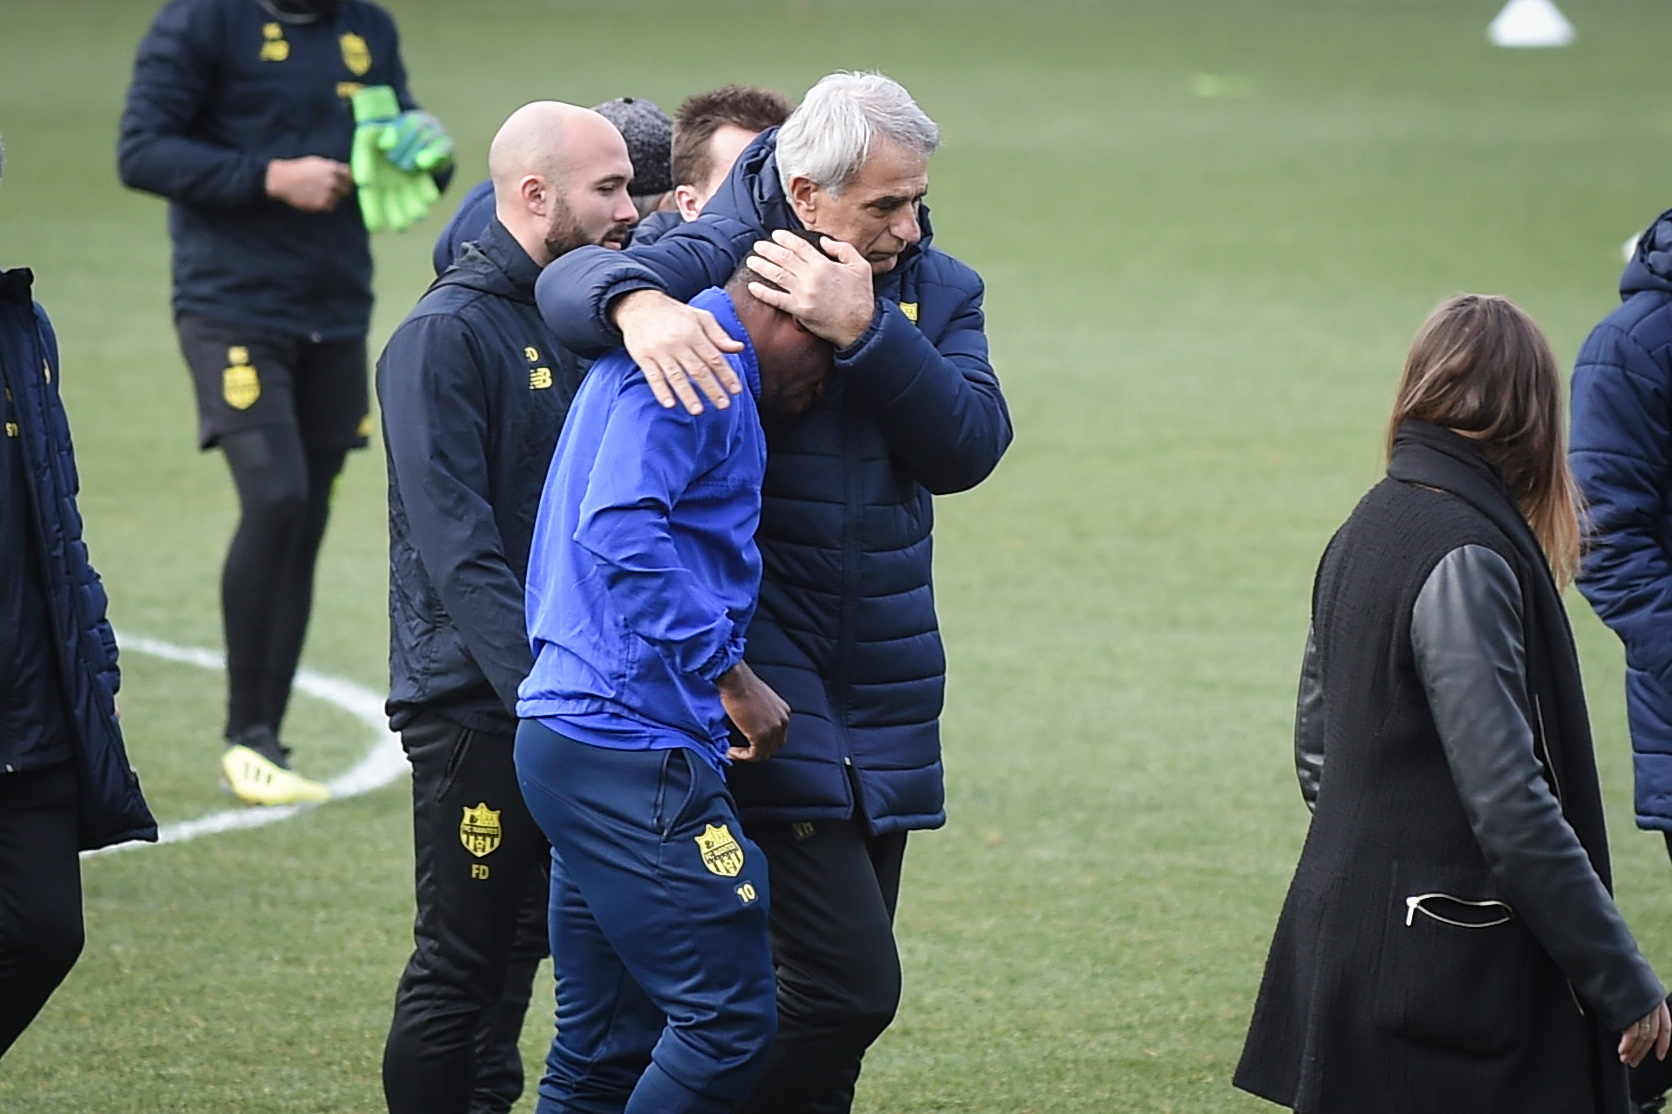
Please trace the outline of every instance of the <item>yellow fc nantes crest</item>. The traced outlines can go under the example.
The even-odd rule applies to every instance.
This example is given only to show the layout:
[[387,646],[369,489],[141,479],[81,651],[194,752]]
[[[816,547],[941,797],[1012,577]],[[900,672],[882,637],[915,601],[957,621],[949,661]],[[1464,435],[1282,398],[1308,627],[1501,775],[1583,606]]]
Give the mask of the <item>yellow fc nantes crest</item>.
[[371,67],[372,59],[368,44],[364,38],[351,32],[341,36],[340,41],[344,62],[349,70],[357,77],[365,75]]
[[228,365],[223,372],[223,396],[228,405],[240,411],[249,409],[260,397],[261,390],[259,378],[256,368],[250,364],[248,350],[242,346],[233,346],[228,349]]
[[263,26],[263,43],[259,53],[259,60],[269,62],[284,62],[289,58],[290,44],[283,39],[283,30],[280,24],[269,22]]
[[493,852],[501,844],[502,828],[500,821],[500,812],[487,808],[484,801],[474,808],[464,807],[462,820],[459,831],[462,844],[473,856],[483,857]]
[[915,324],[918,320],[919,312],[919,304],[914,302],[912,303],[903,302],[898,304],[902,312],[909,320]]
[[703,833],[695,837],[705,866],[711,873],[726,877],[736,877],[744,865],[744,852],[732,836],[727,825],[716,826],[709,823]]

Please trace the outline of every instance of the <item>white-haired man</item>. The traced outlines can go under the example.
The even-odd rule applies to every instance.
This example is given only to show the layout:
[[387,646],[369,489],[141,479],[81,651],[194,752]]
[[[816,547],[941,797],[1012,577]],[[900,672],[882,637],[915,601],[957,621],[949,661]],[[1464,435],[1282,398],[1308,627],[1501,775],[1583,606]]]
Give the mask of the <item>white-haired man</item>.
[[[720,352],[736,348],[710,315],[677,303],[726,276],[755,247],[751,266],[782,290],[757,285],[755,293],[837,347],[837,374],[824,398],[802,417],[767,428],[769,453],[758,539],[765,572],[745,658],[794,710],[786,746],[773,761],[729,774],[746,830],[770,862],[772,945],[779,975],[779,1035],[764,1075],[744,1110],[750,1114],[830,1114],[849,1110],[863,1052],[892,1020],[900,992],[899,958],[891,929],[907,832],[944,823],[939,733],[945,667],[931,590],[932,496],[970,489],[991,473],[1012,437],[1009,415],[987,353],[980,279],[971,269],[929,244],[927,164],[940,132],[900,85],[879,74],[836,73],[816,84],[782,128],[767,131],[746,149],[699,219],[624,254],[579,249],[547,269],[536,289],[542,315],[562,342],[582,351],[623,343],[640,367],[659,369],[671,384],[658,389],[663,404],[702,410],[693,382],[712,398],[718,385],[739,389]],[[830,259],[783,229],[823,232]]]

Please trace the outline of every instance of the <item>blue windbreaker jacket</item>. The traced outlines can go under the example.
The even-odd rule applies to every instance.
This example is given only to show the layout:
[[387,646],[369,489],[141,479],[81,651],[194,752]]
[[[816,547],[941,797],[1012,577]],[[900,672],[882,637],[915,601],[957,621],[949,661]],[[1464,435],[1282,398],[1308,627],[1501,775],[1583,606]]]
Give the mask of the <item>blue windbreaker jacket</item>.
[[[79,486],[68,422],[59,393],[59,357],[55,335],[44,311],[31,299],[32,272],[23,268],[0,272],[0,385],[11,394],[34,516],[34,539],[39,546],[56,662],[68,711],[80,781],[79,838],[83,850],[131,840],[155,841],[158,831],[126,754],[113,700],[119,687],[116,641],[106,617],[107,597],[82,541],[82,522],[76,503]],[[0,629],[17,629],[13,617],[0,614]]]
[[[837,379],[813,410],[767,430],[769,454],[758,540],[764,567],[760,604],[749,634],[747,660],[795,712],[785,746],[771,761],[734,767],[729,779],[745,819],[786,822],[863,816],[874,833],[939,826],[945,819],[939,728],[946,668],[931,591],[933,496],[972,488],[994,469],[1013,437],[1010,416],[988,356],[979,276],[934,246],[925,208],[922,241],[876,282],[877,309],[870,327],[857,343],[837,353]],[[636,288],[660,288],[679,299],[726,280],[756,240],[769,229],[798,227],[778,179],[773,128],[747,148],[701,218],[624,252],[580,248],[547,269],[536,288],[541,311],[557,336],[580,352],[620,343],[604,312],[613,298]]]
[[1621,639],[1625,647],[1628,718],[1635,759],[1635,813],[1639,826],[1672,832],[1672,212],[1662,213],[1643,235],[1619,282],[1623,303],[1594,329],[1580,351],[1572,378],[1571,464],[1588,508],[1589,538],[1579,587],[1600,617]]
[[762,569],[755,541],[767,449],[757,408],[761,382],[753,350],[728,295],[711,289],[693,299],[747,347],[729,360],[747,387],[730,408],[698,416],[657,403],[641,372],[621,350],[595,364],[574,402],[542,494],[528,578],[526,619],[536,664],[520,691],[518,712],[580,742],[623,749],[692,748],[718,769],[724,765],[729,733],[715,680],[740,661]]
[[476,730],[508,737],[515,733],[516,690],[533,664],[524,627],[523,588],[543,479],[586,364],[555,342],[533,303],[533,288],[540,269],[496,218],[421,299],[391,337],[375,369],[389,475],[390,578],[390,722],[397,731],[425,708]]
[[[355,125],[349,98],[364,85],[390,85],[403,109],[414,108],[390,15],[369,0],[344,0],[334,17],[306,24],[276,21],[256,0],[173,0],[161,9],[138,50],[120,129],[117,164],[124,184],[168,198],[176,315],[190,313],[295,337],[337,341],[366,335],[372,302],[370,243],[354,195],[327,213],[305,213],[265,196],[267,162],[313,155],[348,162]],[[435,176],[444,189],[451,171]]]

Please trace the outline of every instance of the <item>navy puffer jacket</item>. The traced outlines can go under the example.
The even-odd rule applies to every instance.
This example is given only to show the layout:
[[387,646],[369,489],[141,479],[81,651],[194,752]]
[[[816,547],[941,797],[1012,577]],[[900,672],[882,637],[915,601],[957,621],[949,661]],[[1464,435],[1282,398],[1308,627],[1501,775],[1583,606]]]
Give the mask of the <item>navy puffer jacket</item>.
[[1672,213],[1669,209],[1643,234],[1619,284],[1623,303],[1593,330],[1580,352],[1572,379],[1571,463],[1589,509],[1589,545],[1579,586],[1598,614],[1625,644],[1629,725],[1635,757],[1635,814],[1640,827],[1672,831]]
[[[114,697],[119,685],[116,642],[106,616],[107,597],[82,541],[82,524],[76,503],[79,486],[68,422],[59,394],[59,361],[55,335],[44,311],[32,301],[32,272],[22,268],[0,272],[0,383],[12,398],[34,517],[34,539],[39,546],[52,636],[71,729],[80,782],[80,848],[90,850],[129,840],[156,840],[157,828],[127,757],[115,714]],[[0,615],[0,629],[18,629],[14,617]]]
[[[870,328],[855,344],[837,353],[838,383],[815,408],[795,420],[767,430],[769,452],[758,540],[765,565],[759,608],[748,634],[747,661],[791,706],[794,716],[785,748],[768,763],[733,766],[728,778],[746,820],[797,821],[863,816],[874,833],[940,826],[945,818],[939,731],[946,669],[931,587],[933,496],[967,490],[990,474],[1013,437],[1009,413],[988,357],[979,275],[932,245],[926,211],[922,213],[924,239],[876,282],[877,308]],[[562,342],[584,352],[620,343],[603,312],[613,297],[650,286],[686,300],[709,285],[723,285],[753,243],[767,230],[799,227],[778,181],[773,128],[747,149],[701,218],[624,252],[578,249],[549,266],[536,287],[542,313]]]

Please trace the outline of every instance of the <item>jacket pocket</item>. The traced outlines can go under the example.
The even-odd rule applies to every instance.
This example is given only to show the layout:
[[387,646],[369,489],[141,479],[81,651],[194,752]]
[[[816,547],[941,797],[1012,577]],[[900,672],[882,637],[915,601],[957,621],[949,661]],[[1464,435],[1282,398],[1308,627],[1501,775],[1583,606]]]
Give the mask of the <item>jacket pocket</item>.
[[1458,871],[1429,866],[1395,863],[1385,912],[1372,1018],[1379,1029],[1414,1042],[1476,1056],[1497,1056],[1521,1044],[1532,1008],[1538,945],[1512,908],[1498,897],[1489,876],[1478,870]]

